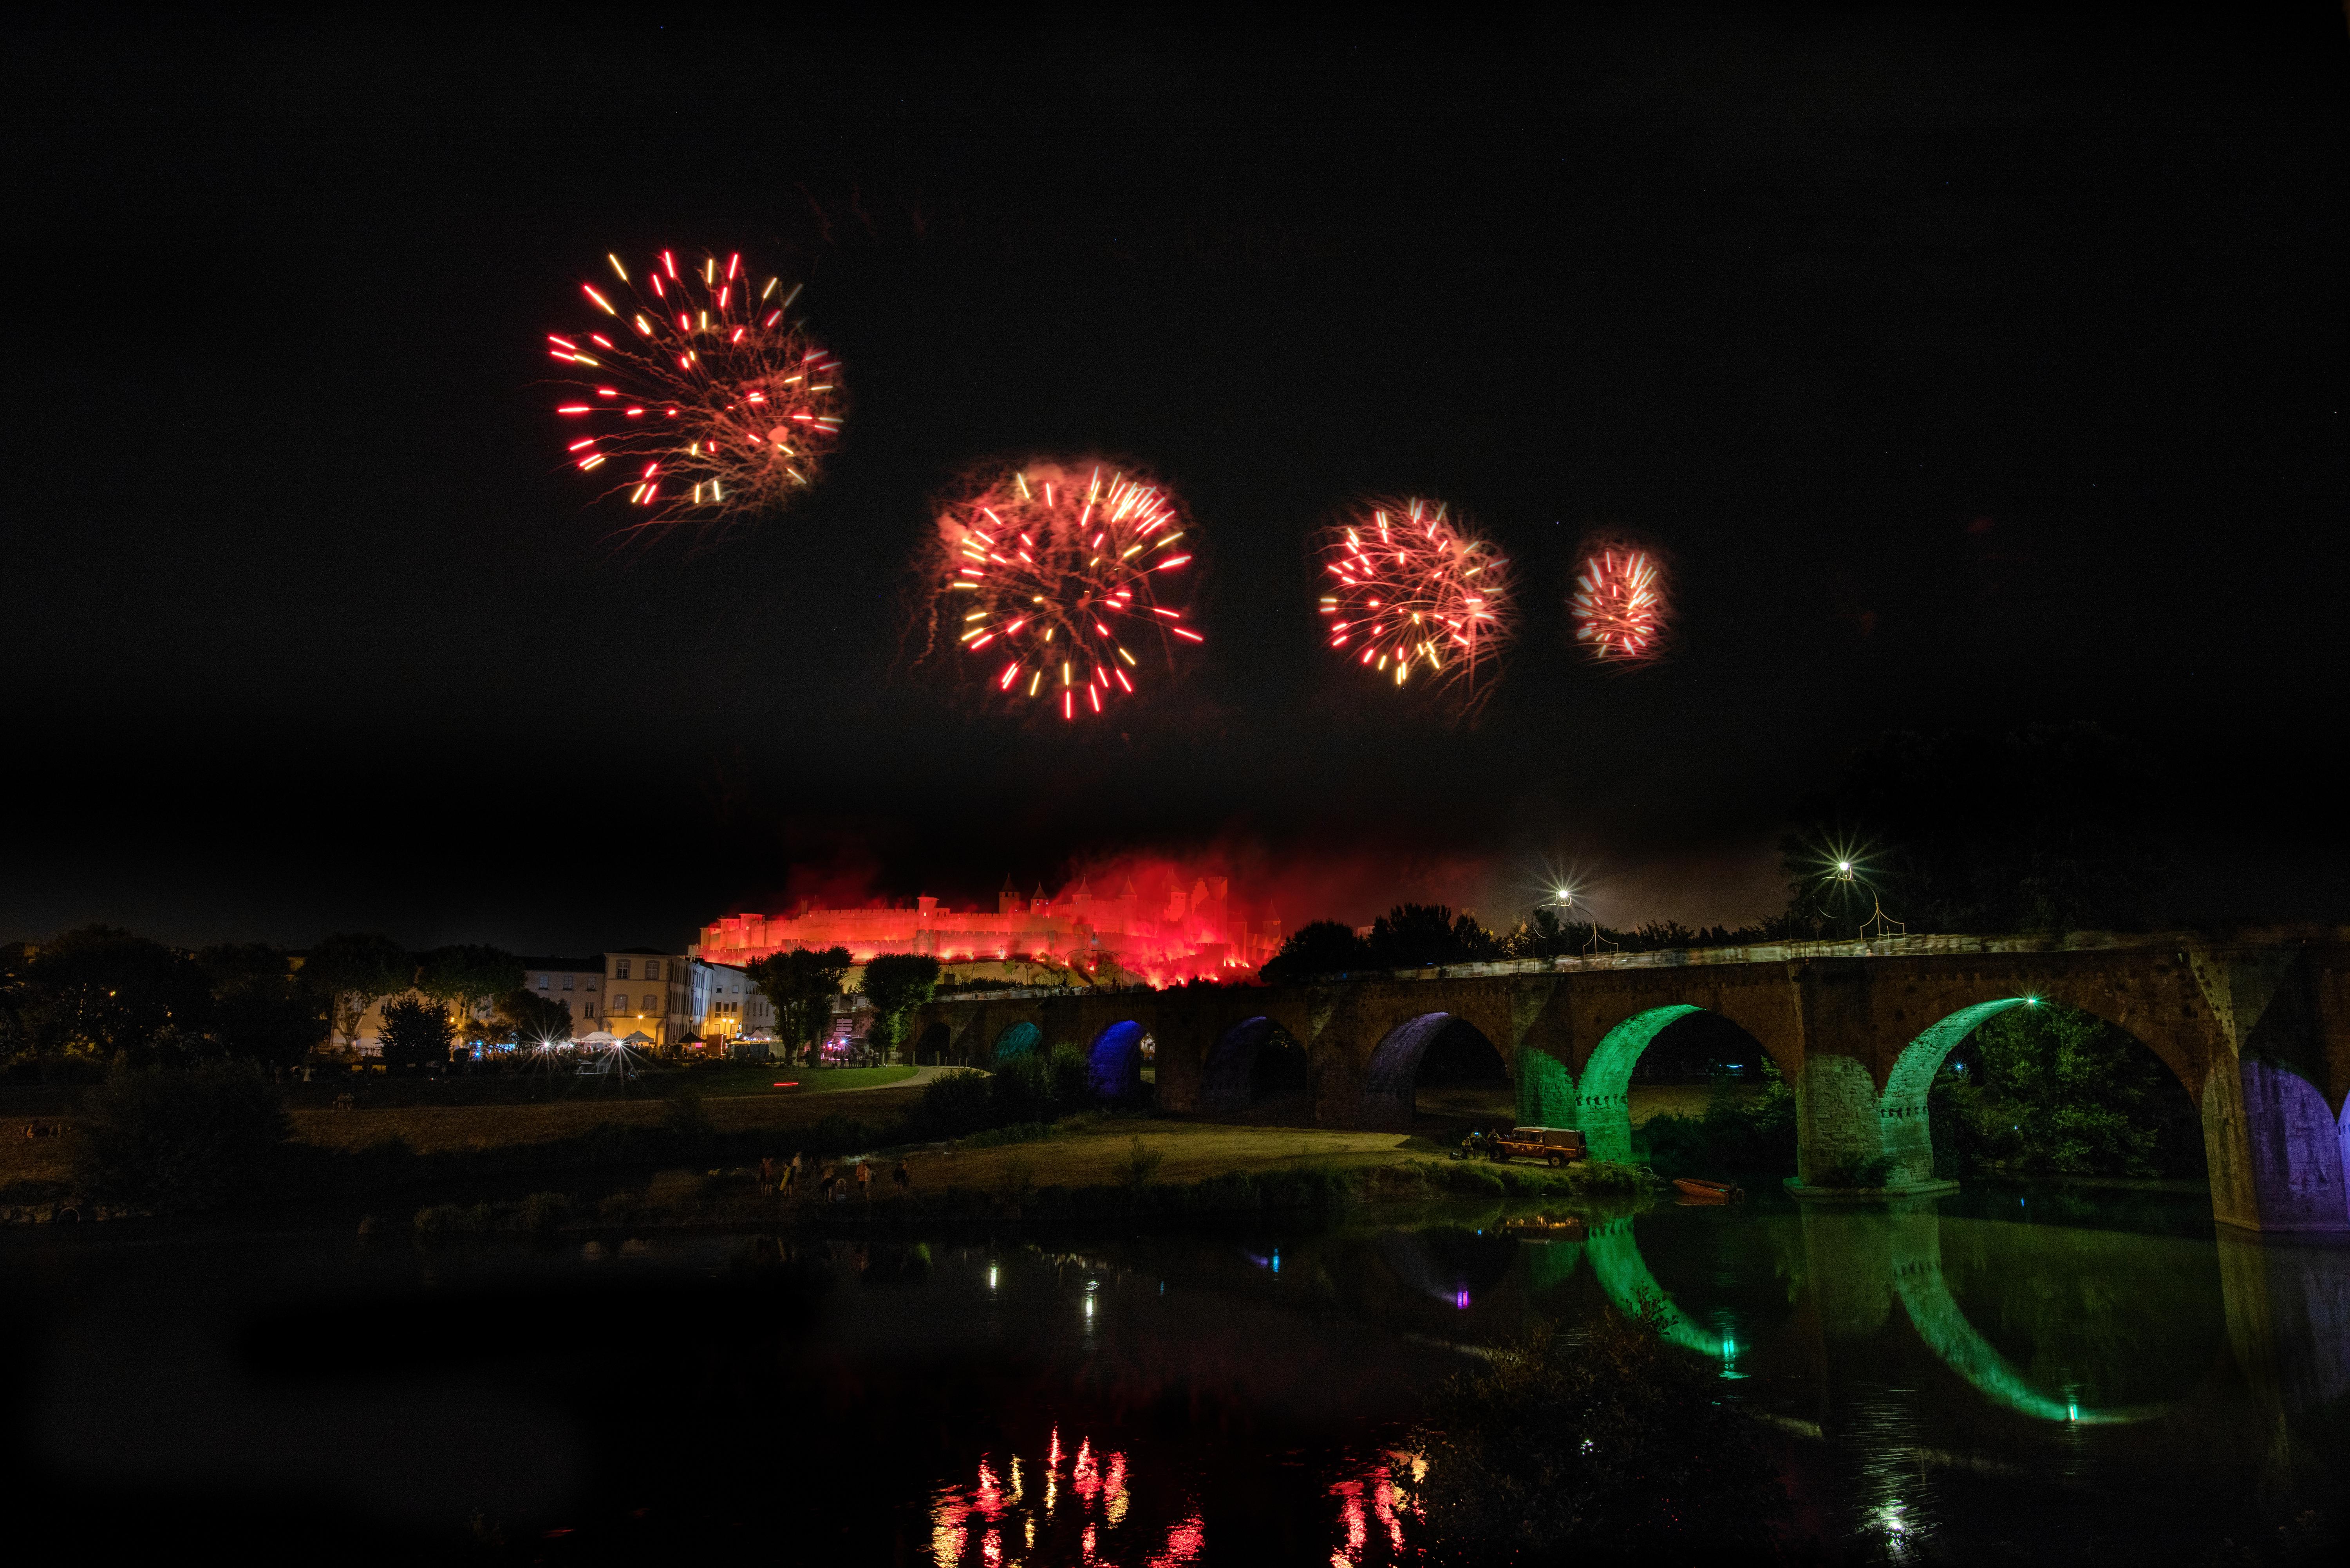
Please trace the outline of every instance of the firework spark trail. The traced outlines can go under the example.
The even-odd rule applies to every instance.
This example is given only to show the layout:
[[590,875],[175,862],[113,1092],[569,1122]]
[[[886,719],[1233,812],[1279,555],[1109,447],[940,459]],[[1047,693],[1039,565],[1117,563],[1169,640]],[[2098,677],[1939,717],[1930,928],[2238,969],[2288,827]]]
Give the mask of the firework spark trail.
[[951,626],[961,649],[985,664],[993,691],[1020,702],[1046,702],[1066,722],[1100,714],[1113,701],[1136,697],[1145,677],[1136,649],[1159,648],[1163,657],[1204,641],[1180,608],[1159,602],[1159,593],[1192,558],[1191,535],[1169,492],[1143,476],[1120,472],[1099,461],[1037,462],[986,478],[940,514],[934,623]]
[[1413,499],[1365,503],[1353,520],[1326,531],[1320,550],[1333,590],[1320,597],[1328,646],[1401,688],[1418,672],[1439,687],[1453,687],[1473,701],[1478,681],[1508,640],[1511,628],[1507,564],[1488,543],[1464,533],[1449,521],[1444,504]]
[[573,370],[557,413],[565,421],[566,455],[581,472],[616,478],[608,493],[627,493],[638,528],[699,519],[722,522],[778,510],[816,479],[822,461],[837,441],[845,405],[837,362],[787,316],[800,290],[771,276],[761,284],[735,254],[680,265],[674,252],[664,251],[639,274],[608,254],[614,283],[580,285],[586,304],[597,316],[591,331],[546,335],[550,356]]
[[1587,645],[1595,659],[1641,663],[1659,653],[1669,611],[1663,566],[1651,553],[1636,547],[1617,545],[1595,547],[1588,552],[1569,602],[1577,640]]

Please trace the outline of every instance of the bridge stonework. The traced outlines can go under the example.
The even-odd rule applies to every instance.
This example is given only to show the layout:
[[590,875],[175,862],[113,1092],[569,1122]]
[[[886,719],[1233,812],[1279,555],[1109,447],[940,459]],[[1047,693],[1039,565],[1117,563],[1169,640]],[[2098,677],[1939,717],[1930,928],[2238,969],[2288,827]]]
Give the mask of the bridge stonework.
[[2010,1007],[2060,1002],[2125,1029],[2172,1069],[2201,1110],[2216,1217],[2247,1230],[2293,1231],[2350,1231],[2344,1105],[2350,1089],[2350,928],[2293,928],[2214,939],[2181,933],[1998,938],[1923,937],[1539,961],[1347,976],[1303,985],[1119,992],[1011,992],[934,1000],[916,1020],[914,1033],[950,1060],[986,1066],[1006,1029],[1030,1023],[1043,1045],[1089,1044],[1119,1022],[1136,1022],[1155,1039],[1157,1095],[1163,1109],[1211,1115],[1241,1108],[1249,1061],[1275,1024],[1305,1048],[1314,1116],[1325,1127],[1404,1127],[1413,1117],[1411,1079],[1443,1019],[1465,1020],[1494,1044],[1516,1083],[1521,1117],[1584,1127],[1596,1154],[1623,1158],[1631,1149],[1627,1098],[1632,1065],[1658,1031],[1694,1008],[1713,1012],[1746,1031],[1778,1065],[1796,1097],[1799,1176],[1806,1181],[1884,1159],[1887,1189],[1916,1188],[1932,1176],[1926,1092],[1945,1056],[1981,1022]]

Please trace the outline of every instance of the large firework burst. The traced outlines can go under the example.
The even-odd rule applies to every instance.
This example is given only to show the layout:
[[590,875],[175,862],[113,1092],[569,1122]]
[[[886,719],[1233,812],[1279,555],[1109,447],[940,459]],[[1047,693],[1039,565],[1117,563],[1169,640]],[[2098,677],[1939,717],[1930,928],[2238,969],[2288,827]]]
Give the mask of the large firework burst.
[[1036,462],[983,476],[941,509],[938,521],[935,623],[951,630],[962,649],[985,664],[990,686],[1010,700],[1050,703],[1065,721],[1101,713],[1110,702],[1135,696],[1145,676],[1138,649],[1168,658],[1181,646],[1203,642],[1180,608],[1159,602],[1160,587],[1192,559],[1188,529],[1170,492],[1145,476],[1086,459]]
[[1569,601],[1575,638],[1587,647],[1595,659],[1636,664],[1654,658],[1660,650],[1669,607],[1664,567],[1652,552],[1619,542],[1590,545]]
[[616,255],[607,256],[618,285],[581,284],[586,300],[606,318],[587,333],[547,336],[553,358],[578,369],[557,412],[566,421],[567,458],[584,472],[612,475],[611,493],[626,493],[638,527],[692,521],[723,522],[778,510],[816,479],[822,461],[837,440],[844,405],[837,363],[787,315],[799,291],[771,276],[759,284],[735,254],[680,266],[673,252],[664,251],[636,277]]
[[1416,499],[1361,503],[1350,519],[1326,531],[1320,548],[1331,590],[1319,600],[1329,645],[1399,688],[1418,675],[1435,685],[1453,687],[1468,700],[1510,636],[1508,564],[1491,545],[1453,525],[1442,503]]

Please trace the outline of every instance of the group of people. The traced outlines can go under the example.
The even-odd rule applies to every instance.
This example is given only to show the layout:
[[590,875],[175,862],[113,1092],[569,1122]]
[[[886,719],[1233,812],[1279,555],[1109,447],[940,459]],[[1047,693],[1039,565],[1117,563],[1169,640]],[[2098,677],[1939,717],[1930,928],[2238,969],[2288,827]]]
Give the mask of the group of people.
[[[759,1168],[760,1192],[789,1194],[801,1189],[804,1180],[811,1183],[819,1200],[828,1201],[846,1197],[853,1181],[858,1197],[869,1199],[874,1173],[874,1162],[864,1159],[852,1160],[845,1171],[838,1161],[824,1162],[819,1173],[817,1161],[795,1153],[781,1166],[772,1157],[762,1158]],[[910,1189],[913,1179],[905,1159],[899,1158],[891,1173],[891,1180],[901,1190]]]

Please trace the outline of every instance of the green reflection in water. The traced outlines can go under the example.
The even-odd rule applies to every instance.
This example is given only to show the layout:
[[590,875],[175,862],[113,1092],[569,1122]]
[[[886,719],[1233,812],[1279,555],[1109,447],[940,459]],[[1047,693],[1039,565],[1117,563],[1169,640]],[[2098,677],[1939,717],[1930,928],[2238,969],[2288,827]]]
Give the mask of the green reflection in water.
[[1624,1217],[1592,1222],[1586,1250],[1604,1293],[1620,1312],[1638,1315],[1645,1300],[1652,1299],[1663,1308],[1665,1338],[1680,1347],[1714,1358],[1726,1359],[1734,1355],[1735,1344],[1697,1324],[1678,1306],[1653,1276],[1633,1236],[1633,1220]]

